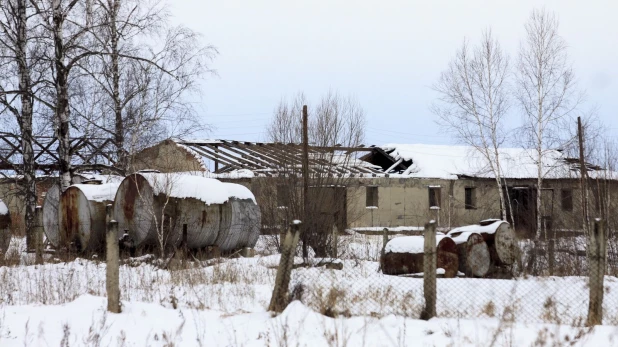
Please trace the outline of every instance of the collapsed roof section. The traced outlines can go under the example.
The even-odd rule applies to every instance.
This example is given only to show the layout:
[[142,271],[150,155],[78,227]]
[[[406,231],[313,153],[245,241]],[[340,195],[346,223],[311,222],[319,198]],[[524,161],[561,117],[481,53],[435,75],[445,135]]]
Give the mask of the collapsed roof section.
[[[232,174],[233,172],[250,170],[254,175],[272,176],[297,172],[301,173],[303,148],[301,144],[288,143],[248,142],[221,140],[176,140],[177,144],[185,147],[201,156],[204,166],[216,174]],[[366,147],[362,145],[353,147],[339,146],[309,146],[309,172],[338,176],[349,175],[362,177],[384,175],[386,170],[397,163],[398,169],[405,170],[407,166],[394,160],[378,147]],[[374,162],[363,159],[368,155],[374,158]]]
[[[417,144],[387,144],[379,147],[394,160],[406,163],[410,163],[407,171],[403,173],[410,177],[446,179],[469,178],[495,178],[494,171],[489,164],[489,160],[478,150],[470,146],[437,145]],[[513,148],[500,148],[498,152],[500,173],[503,178],[510,179],[532,179],[538,177],[538,154],[535,149]],[[547,150],[542,153],[542,176],[547,179],[562,179],[579,178],[580,172],[579,159],[569,157],[561,150]],[[590,163],[585,163],[589,177],[618,177],[617,173],[606,170]],[[492,163],[496,162],[493,152],[489,154]]]

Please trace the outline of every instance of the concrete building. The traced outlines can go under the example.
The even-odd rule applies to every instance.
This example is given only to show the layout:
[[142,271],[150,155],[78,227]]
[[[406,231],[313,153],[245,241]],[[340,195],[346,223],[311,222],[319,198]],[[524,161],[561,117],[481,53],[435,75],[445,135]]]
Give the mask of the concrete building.
[[[413,230],[434,219],[440,227],[447,228],[476,223],[484,219],[503,217],[497,182],[485,159],[470,147],[459,146],[390,144],[378,147],[309,147],[310,196],[320,201],[315,209],[325,223],[335,224],[338,228],[369,229],[393,228]],[[254,143],[221,140],[177,141],[167,140],[137,154],[133,159],[135,169],[154,169],[163,172],[185,171],[246,185],[255,194],[263,213],[265,228],[270,224],[280,224],[282,219],[293,218],[295,208],[291,206],[302,189],[301,168],[302,146],[290,144]],[[560,151],[548,151],[543,158],[544,187],[541,202],[541,210],[544,229],[565,232],[581,229],[581,196],[578,167],[573,159],[568,158]],[[514,220],[516,229],[521,236],[533,235],[536,229],[536,189],[537,161],[533,151],[514,148],[500,149],[500,164],[503,174],[504,195],[507,203],[507,220]],[[603,212],[611,207],[604,205],[602,197],[605,192],[615,190],[615,175],[596,166],[588,165],[589,175],[604,185],[591,190],[592,211]]]

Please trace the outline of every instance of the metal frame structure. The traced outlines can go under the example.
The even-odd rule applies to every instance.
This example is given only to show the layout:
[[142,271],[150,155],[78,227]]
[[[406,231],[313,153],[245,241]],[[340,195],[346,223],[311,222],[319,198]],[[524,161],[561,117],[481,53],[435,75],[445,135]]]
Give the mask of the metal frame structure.
[[[188,148],[204,158],[214,162],[214,173],[227,173],[235,170],[246,169],[265,176],[271,176],[286,172],[301,171],[302,157],[302,144],[296,144],[249,142],[222,140],[173,140],[178,144]],[[368,176],[385,175],[384,167],[362,160],[363,155],[384,152],[376,146],[366,147],[362,145],[353,147],[337,146],[309,146],[309,172],[336,176],[349,175]],[[407,166],[400,164],[400,170],[405,170]]]
[[[118,172],[120,171],[116,166],[115,153],[116,149],[111,139],[83,137],[77,137],[70,140],[72,160],[72,168],[76,171],[107,171]],[[21,143],[21,137],[15,134],[7,133],[0,133],[0,176],[9,177],[8,173],[13,173],[17,175],[23,174],[23,165]],[[57,152],[58,148],[58,138],[49,136],[38,136],[33,138],[33,152],[35,163],[34,170],[48,175],[59,169],[59,160]]]

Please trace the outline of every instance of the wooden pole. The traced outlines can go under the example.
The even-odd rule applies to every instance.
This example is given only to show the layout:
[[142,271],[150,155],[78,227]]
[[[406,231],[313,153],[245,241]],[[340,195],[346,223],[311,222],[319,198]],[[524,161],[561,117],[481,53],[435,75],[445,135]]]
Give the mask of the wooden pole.
[[120,302],[119,275],[119,256],[118,231],[118,225],[117,221],[113,220],[111,214],[111,204],[106,206],[106,220],[108,220],[106,234],[106,288],[108,301],[107,310],[113,313],[121,313]]
[[383,243],[381,253],[382,257],[384,257],[385,253],[385,249],[386,245],[388,242],[389,241],[388,236],[388,230],[389,229],[385,228],[383,230]]
[[269,306],[269,311],[282,312],[288,304],[288,297],[287,299],[289,283],[294,262],[294,255],[299,238],[300,231],[300,221],[295,221],[288,230],[285,240],[282,246],[281,258],[275,281],[275,285]]
[[331,249],[333,259],[338,257],[338,230],[336,224],[333,224],[331,240]]
[[578,117],[578,131],[579,151],[580,173],[580,178],[582,206],[583,228],[585,233],[587,232],[590,225],[590,222],[588,212],[587,185],[586,183],[587,171],[585,163],[584,150],[583,129],[581,121],[581,117]]
[[33,235],[35,240],[35,264],[43,264],[43,215],[41,206],[36,206],[35,211],[35,216],[34,231]]
[[602,309],[604,289],[603,287],[606,264],[606,234],[604,221],[600,219],[596,219],[594,223],[594,227],[588,239],[589,284],[590,291],[589,296],[589,307],[587,325],[592,326],[602,324]]
[[182,262],[183,268],[186,268],[186,264],[188,256],[188,247],[187,243],[188,233],[188,228],[187,224],[183,224],[182,233]]
[[302,134],[303,145],[302,148],[302,166],[303,188],[303,212],[302,217],[305,222],[303,226],[302,238],[303,244],[303,256],[306,260],[308,256],[308,247],[307,243],[309,238],[308,232],[310,223],[308,218],[309,210],[309,201],[308,197],[309,193],[309,156],[308,141],[309,143],[308,134],[308,116],[307,105],[303,105]]
[[425,306],[419,319],[428,320],[436,316],[437,287],[436,274],[437,263],[436,240],[436,222],[433,220],[425,225],[424,236],[424,265],[423,263],[424,281],[423,286],[425,302]]

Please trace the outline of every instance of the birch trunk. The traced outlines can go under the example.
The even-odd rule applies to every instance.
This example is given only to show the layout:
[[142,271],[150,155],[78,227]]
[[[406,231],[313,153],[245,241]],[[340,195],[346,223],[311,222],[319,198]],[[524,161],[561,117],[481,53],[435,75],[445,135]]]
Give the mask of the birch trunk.
[[35,224],[35,212],[37,196],[36,193],[36,178],[34,164],[34,158],[32,140],[32,123],[33,105],[31,91],[30,73],[27,56],[27,25],[26,0],[17,0],[17,15],[16,46],[15,48],[19,79],[19,86],[21,105],[21,113],[18,120],[21,129],[21,145],[23,160],[23,181],[25,193],[25,224],[27,240],[27,248],[32,249],[34,245],[33,238],[33,232]]
[[112,85],[112,96],[114,109],[115,129],[115,133],[114,140],[116,148],[117,161],[117,165],[124,170],[128,169],[124,150],[124,125],[122,115],[122,103],[120,99],[120,85],[119,56],[118,42],[119,44],[119,36],[117,28],[118,13],[120,6],[120,1],[114,0],[111,6],[111,19],[109,23],[110,29],[111,52],[110,57],[111,61]]
[[63,30],[63,25],[65,17],[62,11],[62,2],[58,0],[54,0],[52,11],[53,29],[53,36],[55,55],[54,54],[55,76],[55,88],[56,92],[55,117],[57,124],[56,134],[58,141],[59,173],[61,191],[67,190],[71,183],[71,164],[70,141],[70,126],[69,128],[70,115],[68,85],[68,71],[65,65]]

